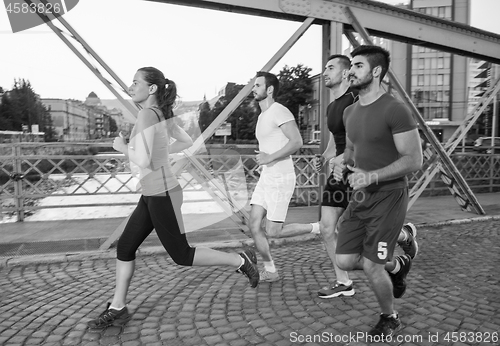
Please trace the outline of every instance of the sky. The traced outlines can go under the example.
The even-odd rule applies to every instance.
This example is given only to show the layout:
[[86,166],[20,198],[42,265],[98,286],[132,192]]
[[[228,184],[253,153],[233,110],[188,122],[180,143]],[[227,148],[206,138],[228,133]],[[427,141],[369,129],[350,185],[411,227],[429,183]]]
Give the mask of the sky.
[[[80,0],[76,7],[63,17],[128,86],[137,69],[144,66],[154,66],[163,71],[167,77],[177,83],[179,95],[183,101],[201,100],[205,95],[209,100],[228,82],[246,84],[267,62],[299,27],[301,23],[197,8],[138,0]],[[7,90],[12,88],[15,79],[28,79],[39,97],[84,100],[92,90],[102,99],[116,98],[57,36],[46,24],[13,34],[4,8],[0,8],[0,86]],[[295,66],[300,63],[312,68],[312,75],[321,73],[321,27],[316,25],[311,27],[299,41],[280,61],[271,72],[278,73],[284,65]],[[471,25],[481,29],[500,34],[500,23],[497,18],[500,11],[500,0],[471,0]],[[385,0],[391,4],[401,3],[409,0]]]

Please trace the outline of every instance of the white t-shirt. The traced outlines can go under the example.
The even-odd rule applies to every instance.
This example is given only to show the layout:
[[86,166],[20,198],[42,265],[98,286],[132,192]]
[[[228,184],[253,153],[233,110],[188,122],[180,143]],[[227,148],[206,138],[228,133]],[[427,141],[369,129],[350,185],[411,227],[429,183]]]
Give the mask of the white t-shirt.
[[[256,126],[256,137],[259,143],[259,150],[268,154],[271,154],[283,148],[289,141],[279,126],[291,121],[295,121],[293,114],[284,106],[279,103],[274,102],[267,110],[259,115]],[[262,172],[277,173],[294,173],[293,162],[290,155],[288,157],[278,162],[271,166],[264,165]]]

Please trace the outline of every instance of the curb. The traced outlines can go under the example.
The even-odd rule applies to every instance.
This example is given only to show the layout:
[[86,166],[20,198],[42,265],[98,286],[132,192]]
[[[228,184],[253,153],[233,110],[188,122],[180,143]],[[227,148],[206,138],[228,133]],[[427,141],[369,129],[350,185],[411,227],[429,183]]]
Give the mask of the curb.
[[443,226],[465,224],[477,222],[482,222],[500,220],[500,215],[495,215],[493,216],[488,216],[469,218],[463,219],[459,219],[443,221],[431,223],[425,223],[415,224],[416,228],[421,228],[426,227],[435,228]]
[[[116,251],[114,250],[92,251],[75,253],[48,255],[36,255],[13,257],[0,259],[0,269],[37,264],[44,264],[63,263],[77,261],[88,261],[110,259],[116,259]],[[429,223],[424,223],[414,224],[418,228],[436,228],[444,226],[466,224],[477,222],[482,222],[500,220],[500,214],[493,216],[489,216],[460,219]],[[221,242],[192,242],[191,245],[195,247],[206,247],[214,249],[230,249],[250,247],[255,244],[252,238],[244,240]],[[312,234],[308,234],[285,238],[268,239],[271,246],[280,246],[293,243],[310,241],[322,239],[320,234]],[[137,254],[145,256],[165,254],[165,249],[161,246],[150,246],[138,250]]]

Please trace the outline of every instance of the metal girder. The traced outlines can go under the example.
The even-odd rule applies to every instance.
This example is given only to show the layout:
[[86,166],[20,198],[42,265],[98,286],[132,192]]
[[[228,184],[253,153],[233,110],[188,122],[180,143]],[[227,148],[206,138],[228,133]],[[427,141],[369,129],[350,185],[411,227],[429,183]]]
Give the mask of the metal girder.
[[[491,86],[485,93],[462,123],[448,140],[444,147],[447,155],[451,155],[455,149],[460,143],[470,129],[484,111],[490,102],[494,99],[496,94],[500,92],[500,77],[496,83]],[[443,171],[443,168],[437,156],[433,155],[430,150],[426,150],[425,155],[430,164],[428,168],[421,177],[417,180],[410,193],[411,198],[410,202],[410,206],[413,204],[433,178],[438,172]],[[462,208],[468,209],[469,204],[465,197],[460,199],[456,198]],[[452,181],[447,175],[445,179],[448,187]]]
[[[128,94],[127,87],[98,55],[69,24],[61,16],[55,17],[52,13],[48,12],[44,13],[35,11],[42,20],[44,20],[49,27],[94,74],[106,87],[127,109],[132,114],[136,114],[138,110],[135,106],[125,100],[121,94],[117,91],[115,86],[103,76],[99,70],[82,54],[78,48],[78,46],[85,51],[100,65],[102,66],[119,85],[124,93]],[[46,4],[46,0],[24,0],[28,5],[33,4]],[[56,25],[58,20],[65,28],[61,28]],[[130,119],[130,121],[135,123],[135,118]],[[75,39],[73,40],[67,39],[69,38],[67,37]],[[124,116],[129,116],[126,112]],[[50,20],[45,20],[47,18]]]
[[371,34],[376,36],[465,56],[500,64],[500,35],[455,22],[370,0],[146,0],[157,2],[205,8],[296,21],[303,21],[309,17],[315,18],[317,23],[323,23],[333,21],[350,25],[349,19],[345,16],[344,8],[349,7],[352,12]]
[[[216,118],[212,122],[205,130],[200,137],[197,138],[192,147],[186,150],[186,152],[192,155],[199,151],[206,140],[212,136],[220,125],[231,115],[250,93],[254,83],[255,77],[253,77],[237,95],[232,100]],[[278,62],[303,35],[312,24],[314,19],[312,18],[307,18],[304,22],[289,39],[264,66],[260,71],[270,71]],[[178,165],[174,165],[174,173],[178,170]]]
[[[128,95],[128,89],[125,84],[98,55],[90,46],[61,16],[57,17],[53,16],[50,12],[44,13],[37,13],[57,35],[117,98],[133,115],[131,122],[135,122],[138,109],[124,99],[113,84],[107,80],[95,66],[77,49],[77,44],[90,55],[118,84],[124,93]],[[233,213],[234,206],[228,192],[223,185],[215,181],[212,176],[198,160],[187,152],[185,163],[181,166],[177,165],[177,173],[189,162],[196,168],[198,172],[192,171],[193,176],[228,214],[236,222],[238,217],[244,226],[245,218],[249,219],[248,211],[242,210],[237,214]],[[107,249],[121,235],[130,216],[122,222],[108,239],[101,245],[100,249]],[[29,4],[46,3],[46,0],[23,0]],[[60,28],[55,24],[58,20],[64,27]],[[69,40],[68,37],[72,37],[73,41]],[[208,187],[207,182],[211,182]],[[63,29],[65,28],[68,32]]]
[[[437,153],[435,160],[433,170],[434,175],[440,170],[442,179],[445,183],[454,197],[462,208],[468,210],[472,207],[475,212],[480,215],[486,214],[484,210],[466,182],[430,128],[426,123],[424,119],[390,68],[387,73],[391,83],[395,88],[405,104],[409,107],[417,121],[423,133]],[[347,6],[344,10],[352,25],[362,38],[368,44],[373,44],[369,35],[365,28],[359,22],[357,18]],[[415,201],[419,196],[423,189],[430,181],[432,177],[426,176],[424,185],[419,186],[418,190],[419,194],[411,196],[408,206],[409,210]],[[358,46],[359,44],[352,33],[346,33],[347,36],[353,46]],[[461,195],[462,191],[465,196]]]

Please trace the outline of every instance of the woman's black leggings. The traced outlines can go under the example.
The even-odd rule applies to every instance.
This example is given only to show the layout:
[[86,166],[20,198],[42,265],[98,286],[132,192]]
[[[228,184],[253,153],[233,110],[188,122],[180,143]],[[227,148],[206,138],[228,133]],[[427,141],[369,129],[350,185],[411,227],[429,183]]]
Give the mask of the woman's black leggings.
[[187,266],[192,266],[194,257],[195,249],[188,244],[184,230],[184,226],[181,211],[181,207],[183,200],[182,187],[178,186],[166,192],[166,196],[146,196],[142,195],[123,232],[117,244],[117,258],[122,261],[130,261],[135,260],[137,250],[154,228],[162,244],[176,264]]

